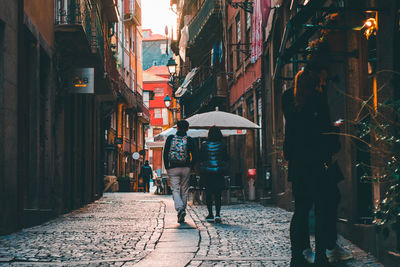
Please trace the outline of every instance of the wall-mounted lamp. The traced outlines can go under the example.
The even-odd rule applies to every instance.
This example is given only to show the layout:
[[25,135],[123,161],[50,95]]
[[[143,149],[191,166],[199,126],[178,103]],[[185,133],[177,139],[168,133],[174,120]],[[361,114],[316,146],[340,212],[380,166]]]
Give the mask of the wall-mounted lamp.
[[171,99],[168,94],[167,94],[164,99],[164,103],[167,108],[169,108],[171,105],[172,100]]
[[172,57],[168,60],[167,65],[168,69],[170,74],[173,75],[176,73],[176,68],[177,64],[173,58]]
[[377,27],[377,22],[375,18],[368,18],[364,23],[361,29],[364,33],[368,40],[372,34],[376,35]]

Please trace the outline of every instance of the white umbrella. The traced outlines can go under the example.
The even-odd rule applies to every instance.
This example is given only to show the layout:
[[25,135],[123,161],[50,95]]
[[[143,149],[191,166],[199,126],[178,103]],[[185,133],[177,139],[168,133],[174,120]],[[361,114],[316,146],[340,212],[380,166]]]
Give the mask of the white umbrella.
[[247,119],[241,116],[227,112],[219,111],[218,110],[209,112],[194,115],[186,119],[189,123],[191,129],[207,129],[212,126],[216,126],[222,129],[257,129],[261,128],[261,127]]
[[[187,133],[188,135],[189,136],[194,138],[201,137],[207,137],[208,135],[208,130],[206,129],[189,129]],[[168,136],[172,134],[172,135],[176,134],[177,130],[176,128],[172,127],[168,129],[167,129],[155,136],[154,140],[165,140]],[[246,130],[222,130],[222,134],[225,136],[238,135],[242,135],[246,134]]]

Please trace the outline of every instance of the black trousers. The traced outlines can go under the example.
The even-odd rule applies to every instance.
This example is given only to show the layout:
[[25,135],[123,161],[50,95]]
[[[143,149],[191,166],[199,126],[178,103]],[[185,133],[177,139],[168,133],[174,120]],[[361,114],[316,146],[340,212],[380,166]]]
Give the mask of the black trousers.
[[206,201],[207,207],[209,214],[212,214],[212,210],[213,198],[215,202],[216,211],[216,215],[219,216],[220,215],[221,205],[221,193],[223,189],[223,175],[219,174],[212,174],[208,173],[210,174],[202,174],[202,178],[204,182],[206,194]]
[[[295,208],[290,227],[290,232],[292,251],[292,257],[301,257],[303,249],[310,248],[309,225],[309,213],[313,206],[315,207],[315,226],[316,248],[316,257],[325,257],[325,250],[334,248],[337,240],[337,216],[338,206],[340,199],[340,193],[336,183],[334,184],[326,185],[321,189],[324,193],[319,195],[311,194],[294,194],[295,202]],[[293,192],[299,192],[294,187]]]
[[295,209],[294,214],[291,221],[290,228],[291,247],[292,253],[292,258],[298,258],[302,257],[302,252],[304,248],[304,244],[309,240],[309,231],[304,230],[309,227],[308,222],[309,213],[313,205],[315,206],[315,229],[316,251],[316,258],[322,258],[326,257],[325,252],[327,247],[326,228],[327,225],[325,211],[326,203],[322,200],[307,196],[300,195],[295,197]]

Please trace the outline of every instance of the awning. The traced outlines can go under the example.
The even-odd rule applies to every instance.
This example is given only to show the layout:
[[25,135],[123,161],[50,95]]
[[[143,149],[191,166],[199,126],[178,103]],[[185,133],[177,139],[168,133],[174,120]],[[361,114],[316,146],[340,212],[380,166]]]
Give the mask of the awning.
[[175,93],[175,97],[181,97],[186,93],[187,89],[187,88],[198,70],[198,68],[194,68],[187,74],[184,81],[181,85],[177,90]]

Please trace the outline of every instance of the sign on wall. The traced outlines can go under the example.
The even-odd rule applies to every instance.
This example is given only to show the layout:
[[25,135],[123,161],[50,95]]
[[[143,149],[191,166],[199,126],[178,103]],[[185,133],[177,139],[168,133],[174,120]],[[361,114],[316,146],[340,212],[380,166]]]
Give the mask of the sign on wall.
[[94,94],[94,68],[77,68],[72,70],[72,74],[70,79],[69,84],[70,93],[81,94]]

